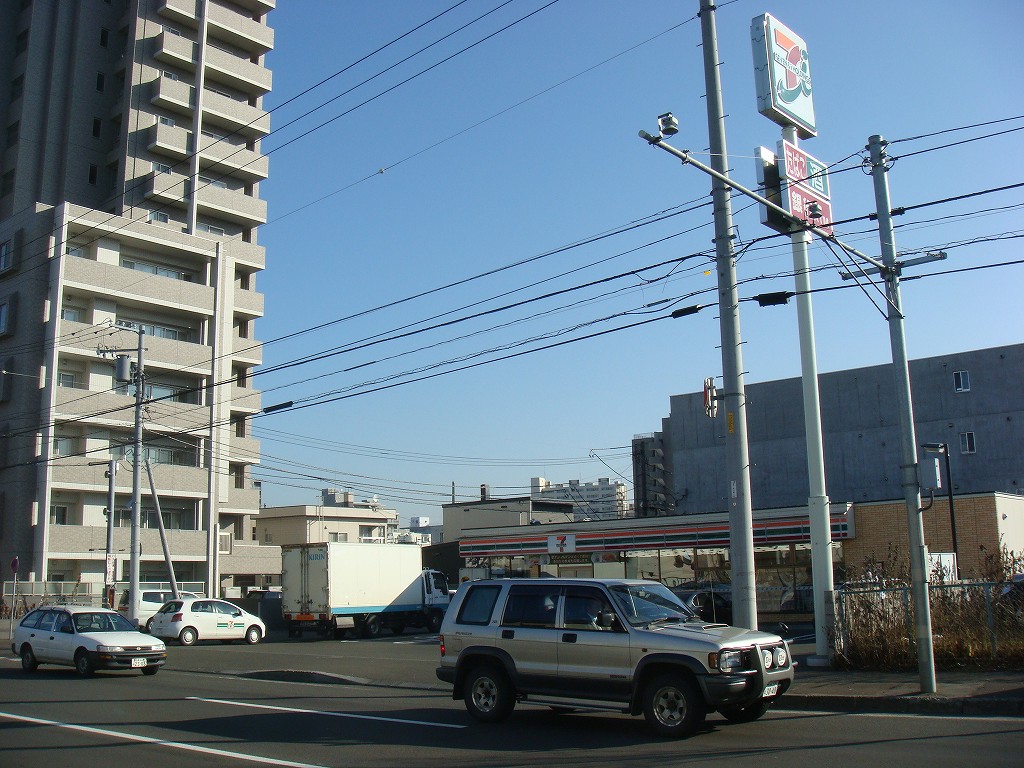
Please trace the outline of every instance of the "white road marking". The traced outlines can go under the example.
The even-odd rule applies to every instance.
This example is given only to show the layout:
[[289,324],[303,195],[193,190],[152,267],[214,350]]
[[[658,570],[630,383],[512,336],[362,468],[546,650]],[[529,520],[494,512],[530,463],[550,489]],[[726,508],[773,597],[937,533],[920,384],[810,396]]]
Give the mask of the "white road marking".
[[931,714],[907,712],[903,713],[871,712],[848,712],[837,710],[811,710],[789,709],[782,707],[774,707],[769,711],[773,714],[802,715],[834,715],[869,718],[906,718],[947,720],[954,718],[962,722],[988,721],[999,722],[1009,722],[1024,725],[1024,718],[1005,716],[966,715],[950,713],[946,714]]
[[218,703],[232,706],[294,713],[313,714],[334,717],[398,723],[431,727],[454,729],[463,729],[467,727],[463,725],[430,722],[380,716],[346,713],[331,712],[318,710],[277,706],[236,701],[197,697],[186,697],[187,699],[209,703]]
[[264,757],[248,753],[237,752],[172,741],[105,729],[61,722],[4,712],[0,712],[0,718],[6,718],[18,721],[67,729],[86,733],[176,749],[230,758],[253,763],[294,768],[326,768],[317,764],[310,764]]

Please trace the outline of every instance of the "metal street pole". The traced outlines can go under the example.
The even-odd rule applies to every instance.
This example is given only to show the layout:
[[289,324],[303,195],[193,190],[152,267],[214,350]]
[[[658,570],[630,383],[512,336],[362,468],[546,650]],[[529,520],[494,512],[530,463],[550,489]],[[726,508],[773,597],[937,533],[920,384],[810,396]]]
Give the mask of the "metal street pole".
[[936,689],[926,553],[923,526],[917,452],[910,382],[899,281],[887,175],[885,148],[887,144],[880,135],[872,135],[868,144],[879,228],[881,252],[885,267],[882,271],[886,287],[891,348],[901,435],[901,482],[907,507],[909,547],[921,693],[935,693]]
[[[757,629],[756,586],[754,561],[745,393],[744,389],[739,316],[739,304],[733,246],[733,227],[729,187],[717,178],[712,183],[723,371],[723,390],[721,398],[725,407],[726,435],[727,500],[730,525],[730,555],[734,622],[737,626]],[[701,0],[700,9],[711,167],[723,176],[728,176],[728,162],[717,43],[714,0]]]
[[[811,238],[810,232],[803,229],[791,234],[802,373],[802,388],[809,487],[808,506],[811,546],[811,559],[815,636],[815,654],[807,660],[811,666],[827,666],[830,660],[829,635],[833,610],[825,610],[833,592],[833,568],[831,544],[831,525],[825,475],[823,443],[815,343],[808,248]],[[798,137],[795,126],[783,127],[783,139],[796,146]]]

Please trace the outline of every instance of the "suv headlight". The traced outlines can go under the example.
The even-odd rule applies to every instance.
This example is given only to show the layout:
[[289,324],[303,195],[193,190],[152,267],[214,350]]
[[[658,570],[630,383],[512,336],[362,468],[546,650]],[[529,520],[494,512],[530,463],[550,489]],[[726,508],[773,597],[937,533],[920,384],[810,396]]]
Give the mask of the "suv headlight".
[[725,650],[717,653],[717,668],[723,672],[732,672],[742,669],[743,664],[742,651],[738,650]]

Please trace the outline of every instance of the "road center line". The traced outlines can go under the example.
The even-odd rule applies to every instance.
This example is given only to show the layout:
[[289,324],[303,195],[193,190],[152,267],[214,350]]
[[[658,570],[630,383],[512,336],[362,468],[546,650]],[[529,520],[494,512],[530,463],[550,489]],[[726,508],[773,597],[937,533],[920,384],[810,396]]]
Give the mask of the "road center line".
[[326,768],[315,764],[310,764],[264,757],[252,754],[232,751],[172,741],[111,730],[56,721],[4,712],[0,712],[0,717],[23,722],[67,729],[97,735],[188,751],[231,758],[251,763],[298,768]]
[[252,703],[228,700],[197,697],[186,697],[186,700],[202,701],[208,703],[217,703],[232,706],[285,712],[311,714],[333,717],[368,720],[441,728],[456,729],[465,729],[465,725],[438,723],[380,716],[332,712],[318,710]]

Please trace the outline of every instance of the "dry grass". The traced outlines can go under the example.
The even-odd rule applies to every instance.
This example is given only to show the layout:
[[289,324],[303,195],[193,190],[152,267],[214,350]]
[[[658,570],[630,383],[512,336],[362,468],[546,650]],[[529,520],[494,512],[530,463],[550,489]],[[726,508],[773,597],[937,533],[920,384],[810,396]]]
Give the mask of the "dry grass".
[[[1014,574],[1024,573],[1024,558],[1004,548],[986,560],[985,581],[951,583],[940,570],[930,575],[930,603],[934,658],[937,667],[1020,668],[1024,663],[1024,618],[1019,607],[1010,606],[1002,596]],[[848,585],[837,597],[837,626],[834,640],[836,664],[850,668],[888,670],[915,669],[917,665],[915,616],[909,574],[897,549],[892,549],[886,561],[867,561],[858,581]]]

